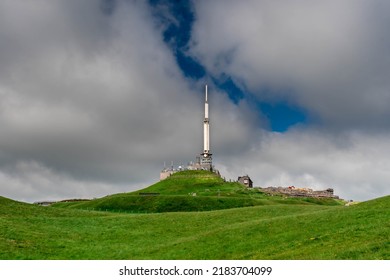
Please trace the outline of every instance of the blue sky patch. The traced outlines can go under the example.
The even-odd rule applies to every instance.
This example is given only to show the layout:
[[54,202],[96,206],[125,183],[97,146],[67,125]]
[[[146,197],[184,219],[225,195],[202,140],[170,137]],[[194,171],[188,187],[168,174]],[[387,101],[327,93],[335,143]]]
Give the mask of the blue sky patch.
[[206,74],[205,68],[193,58],[186,54],[188,43],[191,37],[191,30],[194,19],[194,15],[191,1],[187,0],[174,1],[164,0],[150,0],[149,2],[153,10],[153,14],[157,20],[163,23],[166,27],[162,34],[164,42],[171,48],[173,53],[175,56],[177,64],[185,76],[190,78],[197,79],[203,78]]
[[283,132],[287,131],[290,127],[300,123],[307,123],[307,115],[305,111],[297,106],[292,105],[284,101],[280,101],[275,103],[259,102],[258,107],[264,116],[268,119],[271,131]]
[[202,78],[206,75],[206,71],[205,68],[191,57],[186,55],[183,52],[179,51],[176,54],[176,59],[179,66],[185,76],[191,78],[198,79]]
[[226,92],[231,100],[236,104],[238,104],[240,100],[244,98],[244,93],[234,82],[231,78],[232,77],[226,77],[228,78],[218,79],[213,79],[214,84],[220,89]]

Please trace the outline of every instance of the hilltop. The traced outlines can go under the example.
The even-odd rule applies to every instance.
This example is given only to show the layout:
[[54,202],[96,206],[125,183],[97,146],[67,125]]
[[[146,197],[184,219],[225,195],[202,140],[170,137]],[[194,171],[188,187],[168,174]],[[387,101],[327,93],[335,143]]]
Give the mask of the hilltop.
[[288,204],[277,204],[202,212],[134,214],[45,207],[18,202],[0,197],[0,259],[390,259],[390,214],[388,210],[390,205],[390,196],[347,207],[343,206],[335,206]]
[[53,207],[65,207],[81,209],[141,213],[172,212],[208,211],[253,206],[279,204],[301,204],[342,205],[341,201],[333,199],[321,198],[323,199],[309,198],[288,198],[280,196],[271,196],[262,192],[258,189],[250,189],[236,182],[228,182],[213,172],[201,170],[188,170],[175,173],[166,179],[158,182],[144,189],[133,192],[117,194],[85,202],[65,202],[54,204]]
[[19,202],[0,197],[0,259],[390,259],[390,211],[390,196],[380,198],[347,207],[337,200],[332,199],[302,198],[293,198],[266,194],[257,189],[249,189],[235,182],[226,182],[215,174],[205,171],[187,171],[176,173],[164,180],[138,191],[113,195],[90,201],[68,202],[56,203],[51,208]]

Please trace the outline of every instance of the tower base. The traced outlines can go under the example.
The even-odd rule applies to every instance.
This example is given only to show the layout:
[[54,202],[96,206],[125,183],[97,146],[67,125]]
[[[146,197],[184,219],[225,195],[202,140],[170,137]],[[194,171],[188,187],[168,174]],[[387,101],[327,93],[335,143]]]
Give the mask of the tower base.
[[210,153],[203,153],[201,154],[200,163],[201,169],[206,170],[213,171],[212,158],[212,154]]

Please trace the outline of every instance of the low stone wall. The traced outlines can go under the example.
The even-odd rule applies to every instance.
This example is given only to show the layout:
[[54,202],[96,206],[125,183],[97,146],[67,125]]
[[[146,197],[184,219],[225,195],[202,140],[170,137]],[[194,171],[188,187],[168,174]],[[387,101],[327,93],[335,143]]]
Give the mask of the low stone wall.
[[269,187],[265,188],[260,188],[263,192],[271,194],[283,194],[288,196],[297,197],[310,197],[323,198],[321,197],[339,199],[339,197],[335,195],[334,194],[334,190],[330,188],[329,188],[325,190],[315,191],[310,188],[305,188],[285,187]]

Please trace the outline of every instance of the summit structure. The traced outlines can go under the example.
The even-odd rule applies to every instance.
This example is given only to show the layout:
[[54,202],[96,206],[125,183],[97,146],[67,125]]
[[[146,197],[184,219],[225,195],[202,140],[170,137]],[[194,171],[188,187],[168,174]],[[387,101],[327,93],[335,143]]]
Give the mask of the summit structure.
[[205,112],[203,124],[203,152],[201,153],[200,164],[202,168],[208,170],[212,171],[212,155],[210,151],[210,126],[209,113],[208,92],[207,83],[205,86]]
[[163,170],[160,173],[160,181],[168,177],[174,173],[179,171],[186,170],[205,170],[212,171],[217,174],[219,174],[218,170],[215,170],[212,163],[212,154],[210,151],[210,122],[209,113],[208,90],[207,83],[205,86],[205,99],[203,127],[203,149],[202,153],[198,154],[195,162],[190,162],[187,166],[179,165],[176,169],[172,161],[171,167],[166,167],[165,162]]

